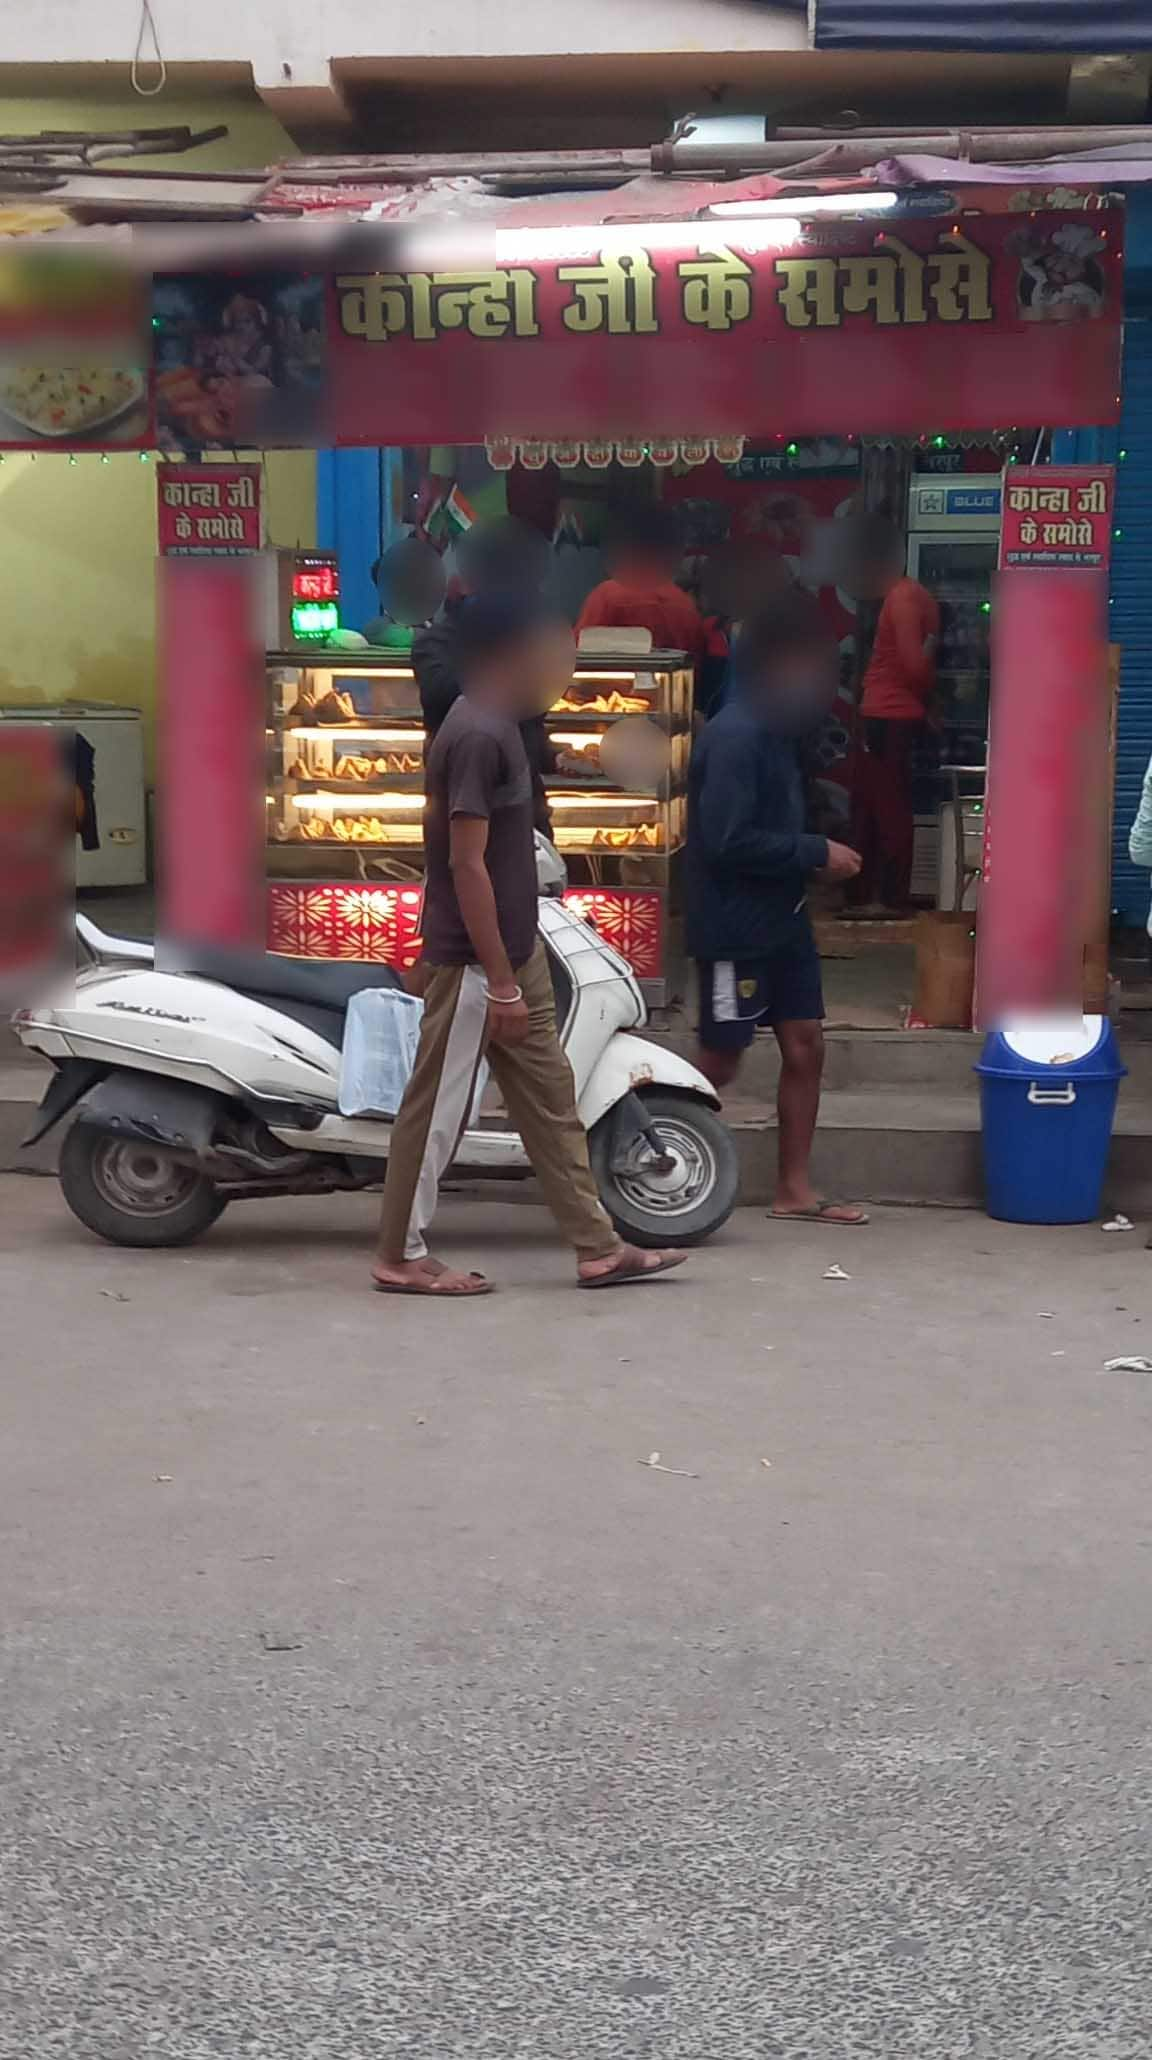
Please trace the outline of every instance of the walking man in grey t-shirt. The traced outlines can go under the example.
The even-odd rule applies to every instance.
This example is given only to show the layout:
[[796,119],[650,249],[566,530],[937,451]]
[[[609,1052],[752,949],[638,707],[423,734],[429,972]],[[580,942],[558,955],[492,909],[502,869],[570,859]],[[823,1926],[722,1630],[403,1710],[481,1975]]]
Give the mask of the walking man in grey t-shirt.
[[427,750],[425,786],[424,1014],[416,1063],[392,1135],[374,1283],[383,1292],[464,1298],[490,1291],[483,1275],[454,1272],[430,1255],[425,1239],[440,1185],[465,1127],[485,1051],[553,1215],[577,1255],[578,1284],[587,1289],[643,1279],[682,1262],[682,1253],[644,1251],[622,1244],[600,1202],[575,1101],[573,1076],[560,1044],[546,951],[538,936],[532,781],[519,723],[552,704],[572,676],[572,632],[533,604],[477,597],[461,613],[457,647],[463,689]]

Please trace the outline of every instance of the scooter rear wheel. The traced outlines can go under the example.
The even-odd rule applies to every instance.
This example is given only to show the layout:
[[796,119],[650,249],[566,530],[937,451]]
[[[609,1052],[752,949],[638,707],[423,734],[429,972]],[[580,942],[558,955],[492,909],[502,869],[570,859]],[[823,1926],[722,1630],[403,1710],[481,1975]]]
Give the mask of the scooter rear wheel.
[[713,1108],[687,1094],[644,1092],[641,1096],[648,1119],[672,1165],[659,1171],[646,1140],[638,1139],[621,1165],[613,1165],[612,1124],[605,1118],[589,1135],[590,1158],[603,1203],[621,1237],[645,1249],[693,1246],[713,1235],[727,1221],[739,1199],[739,1161],[733,1137]]
[[140,1248],[162,1248],[186,1244],[198,1238],[217,1220],[227,1203],[211,1181],[158,1146],[145,1141],[114,1136],[80,1120],[68,1131],[60,1151],[59,1176],[62,1193],[74,1215],[90,1230],[114,1245]]

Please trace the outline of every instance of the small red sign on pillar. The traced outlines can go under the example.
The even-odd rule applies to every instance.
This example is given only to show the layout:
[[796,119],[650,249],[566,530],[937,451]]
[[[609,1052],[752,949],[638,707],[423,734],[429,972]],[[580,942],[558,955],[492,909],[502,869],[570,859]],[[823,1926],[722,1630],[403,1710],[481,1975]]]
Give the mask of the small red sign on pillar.
[[1115,468],[1110,466],[1011,467],[1004,474],[999,568],[1105,570],[1109,562]]
[[210,463],[201,465],[166,464],[158,467],[158,551],[161,556],[190,557],[231,557],[259,552],[262,544],[261,467],[255,464]]

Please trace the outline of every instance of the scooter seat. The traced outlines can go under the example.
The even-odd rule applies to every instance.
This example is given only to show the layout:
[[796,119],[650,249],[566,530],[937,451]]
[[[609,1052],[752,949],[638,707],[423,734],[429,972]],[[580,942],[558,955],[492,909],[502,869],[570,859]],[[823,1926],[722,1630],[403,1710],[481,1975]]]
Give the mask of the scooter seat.
[[343,1014],[353,995],[368,988],[399,989],[405,985],[401,975],[393,968],[384,964],[338,960],[303,960],[277,954],[248,953],[220,947],[196,952],[195,963],[182,965],[182,972],[219,982],[250,996],[299,1003]]

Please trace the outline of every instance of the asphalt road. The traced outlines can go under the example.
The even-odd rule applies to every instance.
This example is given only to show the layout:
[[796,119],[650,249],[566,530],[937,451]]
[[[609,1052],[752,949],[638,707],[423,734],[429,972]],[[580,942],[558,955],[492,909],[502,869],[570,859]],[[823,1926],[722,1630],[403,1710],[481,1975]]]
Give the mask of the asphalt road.
[[364,1292],[370,1200],[238,1208],[194,1251],[153,1257],[108,1251],[71,1226],[50,1182],[0,1181],[2,1717],[0,1728],[0,2053],[4,2060],[208,2060],[961,2060],[1148,2060],[1152,2006],[1152,1375],[1103,1373],[1106,1356],[1152,1349],[1152,1259],[1138,1238],[1088,1230],[1009,1232],[969,1215],[890,1215],[860,1234],[742,1219],[682,1277],[625,1294],[578,1296],[535,1208],[451,1201],[445,1249],[500,1270],[506,1292],[466,1308],[387,1301]]

